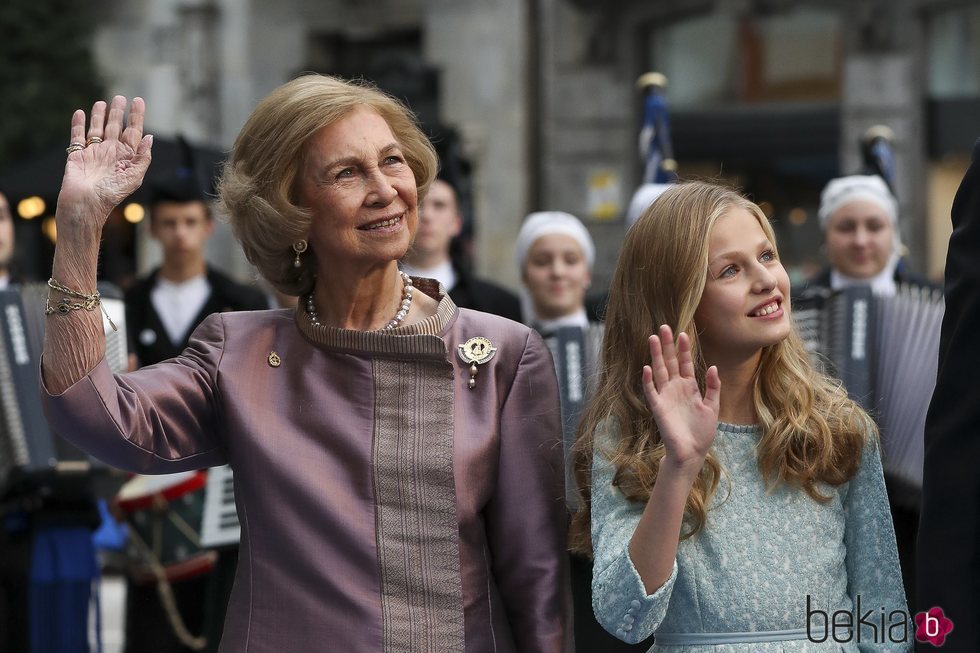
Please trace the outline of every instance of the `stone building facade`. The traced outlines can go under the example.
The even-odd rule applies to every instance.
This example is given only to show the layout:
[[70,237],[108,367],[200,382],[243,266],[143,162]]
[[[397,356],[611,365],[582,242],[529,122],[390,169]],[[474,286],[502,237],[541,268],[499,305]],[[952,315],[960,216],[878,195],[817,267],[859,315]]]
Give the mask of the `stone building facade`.
[[[459,160],[474,232],[473,253],[479,273],[516,288],[521,283],[513,259],[513,242],[523,217],[532,210],[566,210],[585,219],[599,246],[596,285],[607,282],[625,229],[623,214],[640,175],[637,144],[641,105],[633,83],[639,74],[655,68],[668,74],[676,156],[682,175],[720,177],[739,184],[770,210],[791,263],[815,264],[820,255],[815,213],[820,187],[833,175],[858,171],[860,135],[872,124],[887,124],[894,132],[902,227],[913,266],[934,275],[941,267],[951,189],[977,132],[968,119],[980,93],[980,17],[974,3],[932,0],[859,1],[745,0],[402,0],[118,0],[104,4],[95,51],[110,92],[146,97],[150,127],[162,135],[182,134],[193,141],[227,149],[255,102],[271,89],[303,71],[366,76],[409,100],[425,124],[446,138]],[[249,271],[225,232],[212,244],[212,258],[245,276]],[[142,246],[141,269],[154,262],[153,246]]]

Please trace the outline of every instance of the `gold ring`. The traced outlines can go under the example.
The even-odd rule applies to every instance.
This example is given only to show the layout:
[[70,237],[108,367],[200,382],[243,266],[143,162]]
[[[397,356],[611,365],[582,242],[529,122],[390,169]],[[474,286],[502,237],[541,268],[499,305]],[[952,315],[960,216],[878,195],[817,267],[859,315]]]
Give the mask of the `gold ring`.
[[66,152],[70,155],[72,153],[85,149],[86,145],[82,143],[77,142],[73,142],[66,148]]
[[102,143],[103,141],[104,140],[100,137],[94,136],[93,137],[89,137],[86,142],[86,146],[97,143]]

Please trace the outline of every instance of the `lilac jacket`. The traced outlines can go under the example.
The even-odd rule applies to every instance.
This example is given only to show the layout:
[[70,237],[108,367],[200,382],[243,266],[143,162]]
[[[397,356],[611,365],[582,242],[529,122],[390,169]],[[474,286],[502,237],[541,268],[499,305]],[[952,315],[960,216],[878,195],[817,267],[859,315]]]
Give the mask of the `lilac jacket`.
[[[112,375],[104,361],[60,396],[41,391],[51,427],[83,449],[119,468],[144,474],[168,473],[230,463],[234,470],[236,502],[242,527],[240,558],[220,651],[570,651],[571,629],[565,547],[566,536],[558,391],[551,356],[538,335],[513,321],[458,308],[444,295],[435,317],[388,333],[344,331],[311,324],[305,313],[283,310],[214,314],[199,326],[182,356],[128,374]],[[457,346],[475,336],[487,337],[497,350],[493,359],[479,366],[474,389],[467,388],[471,367],[457,356]],[[416,285],[430,294],[439,294],[423,280]]]

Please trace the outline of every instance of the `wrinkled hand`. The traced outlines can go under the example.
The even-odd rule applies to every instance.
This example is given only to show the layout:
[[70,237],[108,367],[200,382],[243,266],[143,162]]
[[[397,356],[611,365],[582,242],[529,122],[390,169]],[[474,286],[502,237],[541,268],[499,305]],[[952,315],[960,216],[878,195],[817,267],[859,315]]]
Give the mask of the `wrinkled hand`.
[[123,126],[127,102],[125,97],[116,95],[108,109],[104,101],[96,102],[92,109],[88,132],[85,128],[85,112],[76,110],[71,119],[71,143],[89,144],[83,149],[69,154],[58,202],[58,226],[79,226],[100,229],[111,210],[140,186],[151,160],[152,136],[142,136],[145,106],[141,98],[134,98],[124,130]]
[[705,393],[702,397],[695,375],[689,338],[686,333],[679,333],[676,347],[670,327],[666,325],[660,327],[659,336],[653,335],[649,338],[651,365],[644,365],[642,379],[644,392],[666,449],[666,461],[695,472],[700,469],[716,434],[721,383],[715,365],[707,369]]

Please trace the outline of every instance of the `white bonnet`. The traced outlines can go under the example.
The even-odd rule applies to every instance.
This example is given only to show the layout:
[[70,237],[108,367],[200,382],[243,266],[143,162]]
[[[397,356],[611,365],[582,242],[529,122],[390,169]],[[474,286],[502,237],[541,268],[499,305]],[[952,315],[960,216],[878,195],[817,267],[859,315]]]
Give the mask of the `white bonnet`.
[[632,227],[636,222],[639,217],[650,205],[655,200],[666,190],[670,188],[671,184],[653,183],[644,183],[635,192],[631,200],[626,214],[627,228]]
[[589,232],[579,219],[568,213],[557,211],[534,212],[526,217],[517,237],[516,248],[516,259],[519,269],[523,271],[529,250],[537,239],[544,235],[559,234],[571,236],[579,243],[585,256],[589,269],[592,269],[595,256],[595,247]]
[[851,202],[858,201],[868,201],[880,206],[885,212],[894,226],[897,227],[897,201],[882,178],[876,175],[852,175],[834,179],[829,182],[822,191],[818,216],[821,228],[825,230],[831,216],[841,207]]

